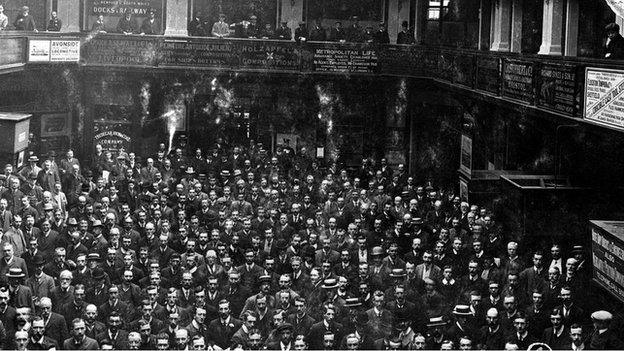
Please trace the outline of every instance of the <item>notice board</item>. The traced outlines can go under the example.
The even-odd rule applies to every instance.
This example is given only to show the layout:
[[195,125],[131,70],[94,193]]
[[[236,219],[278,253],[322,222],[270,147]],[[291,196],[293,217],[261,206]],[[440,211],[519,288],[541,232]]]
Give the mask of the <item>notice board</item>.
[[590,225],[592,234],[592,250],[593,280],[620,300],[624,302],[624,222],[620,221],[590,221]]
[[583,119],[620,130],[624,130],[624,71],[599,68],[591,68],[586,68],[584,92],[584,110]]

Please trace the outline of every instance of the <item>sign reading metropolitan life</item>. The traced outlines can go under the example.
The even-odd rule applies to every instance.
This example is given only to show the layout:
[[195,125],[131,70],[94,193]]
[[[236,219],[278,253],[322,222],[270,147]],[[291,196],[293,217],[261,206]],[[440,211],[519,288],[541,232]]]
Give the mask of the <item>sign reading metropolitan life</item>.
[[584,119],[606,126],[622,130],[624,130],[624,71],[598,68],[586,68],[585,91],[584,114]]

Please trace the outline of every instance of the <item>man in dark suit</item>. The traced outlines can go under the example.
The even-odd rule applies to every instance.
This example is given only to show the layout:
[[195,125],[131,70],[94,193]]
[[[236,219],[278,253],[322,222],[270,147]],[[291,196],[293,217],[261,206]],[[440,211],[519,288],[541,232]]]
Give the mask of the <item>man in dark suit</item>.
[[0,260],[0,276],[4,277],[8,273],[10,269],[14,268],[18,268],[23,272],[25,276],[28,276],[28,271],[26,263],[23,259],[15,255],[13,245],[9,243],[5,243],[2,245],[3,253],[3,259]]
[[52,348],[58,348],[58,342],[52,338],[45,335],[46,328],[44,320],[42,317],[37,316],[33,318],[31,324],[31,328],[32,332],[31,337],[29,341],[28,348],[30,350],[48,350]]
[[295,298],[295,307],[296,313],[292,314],[287,317],[287,322],[293,325],[293,330],[295,335],[306,335],[316,321],[307,313],[307,308],[306,299],[300,296]]
[[72,337],[65,340],[63,344],[63,349],[68,350],[95,350],[100,348],[97,341],[85,335],[85,324],[84,320],[80,319],[75,319],[72,323]]
[[45,331],[44,335],[56,341],[59,345],[63,343],[69,336],[66,322],[64,317],[58,313],[52,312],[52,302],[50,298],[45,297],[40,299],[40,303],[41,315],[45,323]]
[[616,331],[611,328],[611,322],[613,317],[611,313],[607,311],[602,310],[592,313],[591,317],[594,327],[594,331],[589,341],[589,349],[594,350],[615,350],[624,349],[624,343],[620,340]]
[[127,341],[128,339],[128,332],[124,330],[120,329],[122,324],[122,319],[121,315],[113,311],[108,317],[107,323],[107,327],[106,331],[97,335],[95,340],[99,343],[106,339],[110,340],[113,344],[115,349],[124,350],[128,349],[129,346]]
[[208,338],[214,342],[218,346],[224,349],[229,347],[231,339],[235,332],[241,327],[242,323],[241,321],[231,316],[230,304],[228,300],[222,300],[219,302],[218,309],[219,317],[211,321],[208,328]]
[[570,338],[569,331],[562,322],[562,315],[561,311],[555,308],[550,315],[551,327],[544,329],[542,334],[541,341],[547,344],[554,350],[565,349],[568,345]]
[[306,337],[309,342],[309,349],[318,350],[323,349],[323,339],[326,332],[331,331],[334,335],[336,340],[341,340],[343,325],[334,321],[336,308],[333,304],[325,304],[324,309],[323,320],[312,325]]
[[21,268],[10,268],[8,273],[6,275],[9,281],[9,286],[10,302],[14,308],[18,308],[23,307],[27,307],[31,309],[31,311],[34,310],[34,305],[33,296],[30,288],[25,285],[22,285],[22,281],[25,276]]
[[517,312],[513,321],[515,332],[510,336],[510,340],[514,340],[513,341],[521,350],[528,349],[528,346],[534,343],[539,341],[536,336],[529,334],[529,322],[524,312]]
[[119,299],[119,287],[114,285],[108,288],[108,300],[104,304],[100,305],[98,309],[99,313],[99,320],[104,321],[109,320],[109,316],[114,313],[127,320],[129,316],[130,312],[127,304]]

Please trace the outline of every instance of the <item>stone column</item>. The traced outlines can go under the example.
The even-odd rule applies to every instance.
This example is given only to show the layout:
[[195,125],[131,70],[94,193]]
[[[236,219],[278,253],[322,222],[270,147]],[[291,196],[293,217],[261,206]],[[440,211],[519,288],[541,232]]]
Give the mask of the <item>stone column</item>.
[[522,4],[523,0],[513,0],[512,5],[512,12],[511,35],[511,45],[510,52],[521,52],[522,47],[522,37],[523,25],[522,27],[523,9]]
[[493,14],[492,19],[492,43],[490,47],[490,51],[501,51],[506,52],[510,51],[511,25],[510,23],[511,19],[511,0],[494,0]]
[[[542,31],[542,43],[538,54],[549,55],[562,55],[563,51],[563,34],[564,12],[564,0],[544,0],[544,7]],[[578,20],[575,25],[578,26]]]
[[188,0],[166,0],[166,12],[165,16],[166,20],[166,24],[165,35],[170,36],[188,36],[188,4],[189,6]]
[[491,24],[492,20],[491,16],[492,14],[492,4],[490,0],[480,0],[479,17],[479,37],[478,50],[488,50],[491,42],[490,33]]
[[[304,16],[303,11],[303,0],[281,0],[281,18],[279,18],[278,22],[286,21],[288,26],[291,30],[293,37],[295,29],[299,27],[298,23],[303,20]],[[281,23],[276,23],[278,27]]]
[[566,14],[567,12],[565,27],[566,25],[565,40],[565,56],[577,56],[578,50],[578,41],[579,19],[579,0],[568,0],[567,5]]
[[57,13],[62,22],[61,32],[80,32],[80,0],[58,0],[57,5]]
[[417,44],[422,42],[424,38],[424,32],[425,24],[427,20],[427,15],[425,12],[425,0],[416,0],[415,8],[411,10],[415,12],[413,27],[414,31],[414,37]]

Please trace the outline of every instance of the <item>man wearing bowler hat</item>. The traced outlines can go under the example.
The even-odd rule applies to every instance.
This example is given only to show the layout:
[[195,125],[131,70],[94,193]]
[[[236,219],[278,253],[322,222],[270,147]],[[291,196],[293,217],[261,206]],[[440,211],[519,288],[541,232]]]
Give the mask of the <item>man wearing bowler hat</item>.
[[34,256],[32,264],[33,264],[33,273],[35,274],[26,280],[26,284],[31,290],[34,296],[37,300],[42,298],[51,296],[51,292],[55,285],[54,280],[52,277],[43,272],[43,268],[46,262],[45,258],[42,255],[38,254]]

